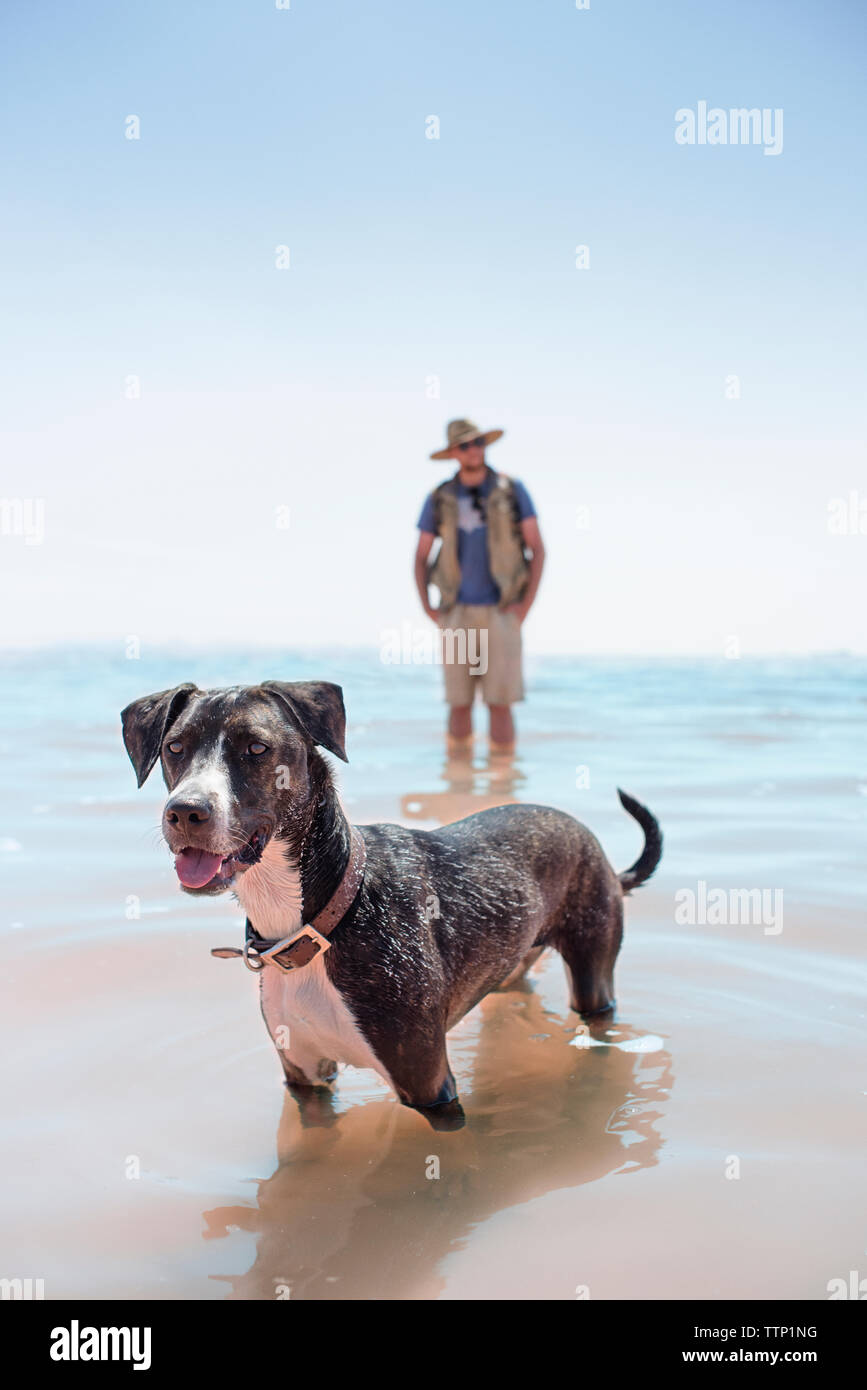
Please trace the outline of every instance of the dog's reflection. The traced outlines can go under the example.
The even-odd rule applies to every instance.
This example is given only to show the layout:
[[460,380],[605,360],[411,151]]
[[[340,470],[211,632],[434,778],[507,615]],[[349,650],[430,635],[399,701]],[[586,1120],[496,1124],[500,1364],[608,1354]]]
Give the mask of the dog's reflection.
[[596,1181],[617,1170],[628,1171],[655,1165],[661,1141],[656,1125],[672,1084],[671,1059],[659,1039],[637,1040],[631,1028],[610,1020],[590,1025],[548,1010],[527,981],[518,989],[490,997],[450,1035],[450,1054],[465,1102],[469,1125],[455,1134],[433,1134],[416,1115],[391,1099],[372,1099],[340,1113],[336,1124],[302,1126],[295,1102],[286,1098],[278,1135],[279,1167],[258,1187],[258,1207],[223,1207],[205,1213],[207,1237],[220,1237],[231,1225],[259,1233],[257,1256],[249,1272],[226,1278],[233,1299],[431,1299],[443,1289],[439,1263],[476,1225],[503,1209],[559,1189]]

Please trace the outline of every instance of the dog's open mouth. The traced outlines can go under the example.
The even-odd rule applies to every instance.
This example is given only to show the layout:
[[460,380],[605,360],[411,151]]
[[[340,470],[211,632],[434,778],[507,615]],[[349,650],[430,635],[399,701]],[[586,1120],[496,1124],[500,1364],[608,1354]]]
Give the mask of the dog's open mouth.
[[179,881],[184,888],[194,889],[227,887],[239,871],[258,861],[267,841],[267,831],[258,828],[241,848],[226,855],[193,846],[184,847],[175,856],[175,866]]

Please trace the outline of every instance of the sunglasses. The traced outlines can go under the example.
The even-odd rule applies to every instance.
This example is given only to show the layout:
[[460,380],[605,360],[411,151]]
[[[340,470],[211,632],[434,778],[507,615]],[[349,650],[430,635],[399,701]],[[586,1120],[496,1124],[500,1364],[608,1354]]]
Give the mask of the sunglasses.
[[485,447],[486,441],[485,436],[479,436],[473,440],[460,444],[457,446],[460,451],[464,452],[474,447]]

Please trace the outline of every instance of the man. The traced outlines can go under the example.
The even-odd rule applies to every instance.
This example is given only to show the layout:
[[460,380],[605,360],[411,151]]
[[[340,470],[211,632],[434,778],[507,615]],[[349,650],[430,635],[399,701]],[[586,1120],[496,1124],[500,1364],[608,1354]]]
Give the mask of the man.
[[[472,746],[472,703],[478,690],[489,708],[491,752],[511,752],[515,738],[511,705],[524,698],[521,662],[521,626],[536,596],[544,562],[544,548],[532,501],[522,483],[497,473],[486,464],[485,448],[503,436],[503,429],[482,432],[471,421],[462,419],[448,422],[446,447],[431,454],[432,459],[456,459],[459,472],[436,488],[425,501],[418,524],[420,534],[415,561],[415,578],[424,611],[452,637],[444,649],[445,691],[450,710],[448,726],[449,744],[456,752]],[[440,592],[439,610],[432,606],[427,588],[432,582]],[[441,542],[433,566],[427,562],[436,538]]]

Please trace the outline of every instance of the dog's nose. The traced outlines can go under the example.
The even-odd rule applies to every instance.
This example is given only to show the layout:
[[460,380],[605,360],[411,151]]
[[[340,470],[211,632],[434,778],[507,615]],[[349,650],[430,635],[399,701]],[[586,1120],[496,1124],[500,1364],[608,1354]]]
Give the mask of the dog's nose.
[[168,802],[165,809],[165,818],[170,825],[182,828],[190,828],[204,824],[211,818],[212,808],[209,802],[203,798],[188,797],[173,799]]

